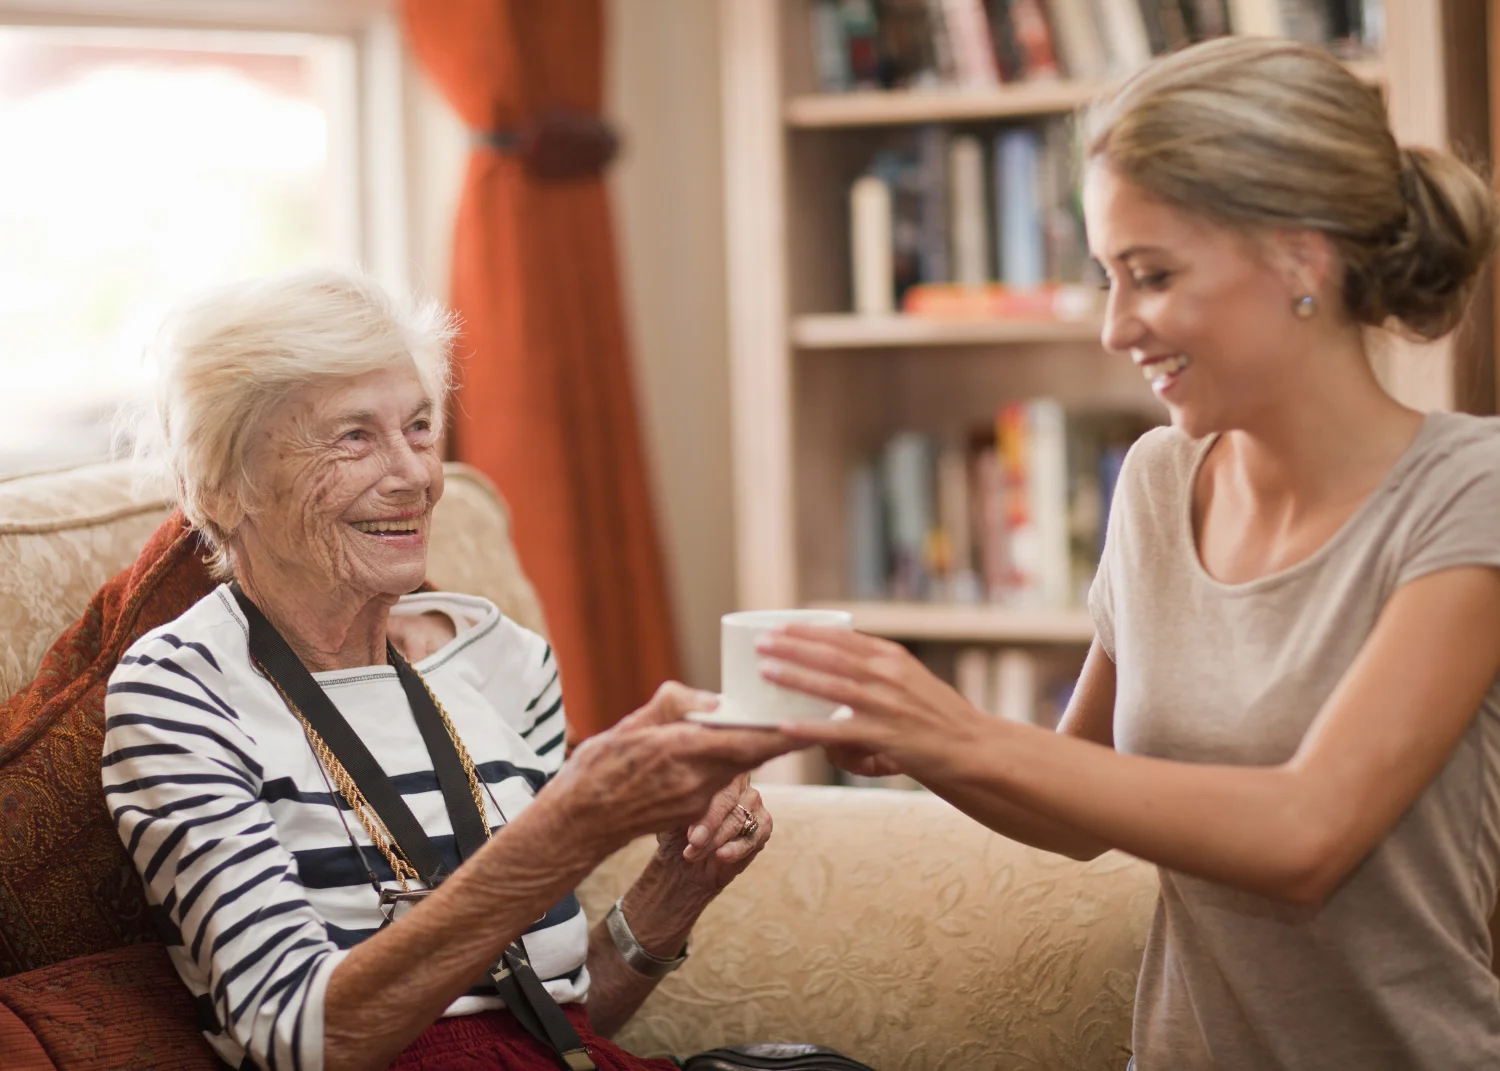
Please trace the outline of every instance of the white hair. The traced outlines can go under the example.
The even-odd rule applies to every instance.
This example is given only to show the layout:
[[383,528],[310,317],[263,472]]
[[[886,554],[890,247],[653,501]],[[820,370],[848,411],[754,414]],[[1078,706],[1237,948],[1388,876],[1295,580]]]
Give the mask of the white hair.
[[154,436],[136,435],[136,457],[160,453],[185,516],[209,544],[211,572],[222,578],[231,574],[226,542],[242,518],[256,508],[256,490],[248,455],[255,431],[289,394],[311,383],[359,375],[410,360],[434,404],[434,428],[439,431],[451,380],[451,346],[457,327],[455,317],[435,301],[400,302],[367,275],[332,269],[306,269],[226,285],[201,296],[169,317],[154,348],[159,364]]

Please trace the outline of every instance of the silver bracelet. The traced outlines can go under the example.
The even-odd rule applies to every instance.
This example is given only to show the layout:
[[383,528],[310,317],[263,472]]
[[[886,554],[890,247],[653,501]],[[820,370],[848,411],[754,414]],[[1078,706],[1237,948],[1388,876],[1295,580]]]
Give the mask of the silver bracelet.
[[605,925],[616,948],[629,967],[641,975],[654,979],[660,979],[680,967],[687,960],[689,949],[685,944],[682,952],[674,958],[663,958],[648,951],[639,942],[630,928],[623,914],[623,897],[617,900],[606,916]]

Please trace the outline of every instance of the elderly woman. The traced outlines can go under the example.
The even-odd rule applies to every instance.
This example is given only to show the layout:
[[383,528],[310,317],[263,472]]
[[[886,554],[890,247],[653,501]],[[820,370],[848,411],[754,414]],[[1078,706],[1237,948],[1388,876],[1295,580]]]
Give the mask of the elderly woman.
[[[180,502],[227,583],[132,647],[110,680],[103,773],[106,796],[213,1049],[232,1066],[303,1069],[494,1067],[656,1068],[605,1042],[683,955],[696,917],[764,846],[772,824],[744,772],[791,746],[777,733],[698,728],[680,719],[714,700],[675,684],[563,762],[564,718],[557,668],[547,643],[478,597],[412,592],[424,583],[432,512],[444,489],[438,441],[449,375],[450,322],[433,308],[405,316],[367,279],[315,271],[226,288],[182,314],[165,348],[159,413]],[[572,889],[611,852],[643,833],[658,833],[659,851],[609,916],[590,931]]]

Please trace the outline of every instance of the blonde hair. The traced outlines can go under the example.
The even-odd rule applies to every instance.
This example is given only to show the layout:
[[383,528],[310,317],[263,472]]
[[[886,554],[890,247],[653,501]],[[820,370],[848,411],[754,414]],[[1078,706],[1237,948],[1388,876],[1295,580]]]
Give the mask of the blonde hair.
[[1417,337],[1436,340],[1461,321],[1478,276],[1496,243],[1497,208],[1490,186],[1468,166],[1446,152],[1397,146],[1379,96],[1322,49],[1288,41],[1251,37],[1229,37],[1206,42],[1152,62],[1092,108],[1086,118],[1087,157],[1101,161],[1157,199],[1214,221],[1235,226],[1312,229],[1327,235],[1343,263],[1342,297],[1349,317],[1358,323],[1382,327],[1392,320]]
[[434,422],[438,430],[451,380],[451,345],[456,329],[454,317],[434,301],[400,305],[374,279],[333,269],[309,269],[231,284],[209,292],[170,317],[153,349],[161,367],[154,405],[157,436],[136,438],[136,456],[159,454],[175,487],[179,506],[211,549],[210,569],[220,579],[232,573],[226,543],[241,519],[258,507],[249,454],[255,431],[291,392],[315,382],[355,376],[410,359],[434,404]]

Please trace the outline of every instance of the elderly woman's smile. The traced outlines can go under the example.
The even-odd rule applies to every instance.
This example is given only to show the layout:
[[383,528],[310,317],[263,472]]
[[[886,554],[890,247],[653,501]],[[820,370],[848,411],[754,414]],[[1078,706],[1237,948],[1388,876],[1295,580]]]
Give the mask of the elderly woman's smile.
[[260,479],[261,510],[247,517],[230,543],[250,566],[251,582],[271,582],[264,572],[256,577],[256,561],[276,561],[278,576],[295,575],[297,586],[319,591],[338,590],[344,597],[398,597],[417,588],[425,578],[431,510],[443,492],[442,470],[433,418],[434,403],[410,361],[338,380],[314,382],[296,390],[270,419],[252,453],[252,469]]

